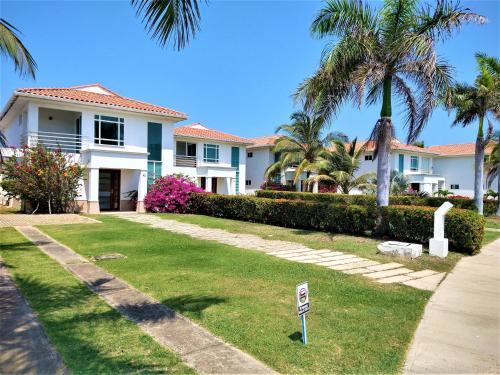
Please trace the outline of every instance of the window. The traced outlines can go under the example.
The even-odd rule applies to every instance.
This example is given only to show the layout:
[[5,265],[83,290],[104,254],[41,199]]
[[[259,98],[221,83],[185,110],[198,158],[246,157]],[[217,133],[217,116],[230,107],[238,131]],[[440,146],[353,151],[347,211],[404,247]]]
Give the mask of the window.
[[183,141],[177,141],[176,144],[176,155],[183,156],[196,157],[196,144]]
[[430,171],[430,158],[424,157],[422,158],[422,162],[421,171],[424,173],[429,173]]
[[248,152],[247,155],[248,158],[252,158],[253,156],[253,152]]
[[157,178],[161,177],[161,172],[162,162],[152,161],[148,161],[147,182],[148,188]]
[[124,119],[122,118],[99,115],[95,115],[94,129],[95,137],[94,141],[98,144],[108,145],[123,146],[124,144]]
[[246,186],[250,186],[252,184],[251,181],[252,180],[246,180],[245,183]]
[[459,188],[459,184],[451,184],[450,187],[452,190],[458,190]]
[[418,171],[419,167],[419,160],[418,156],[414,156],[412,155],[410,160],[411,164],[410,165],[410,169],[413,171]]
[[218,163],[219,161],[219,145],[208,144],[204,144],[204,162],[211,163]]
[[372,161],[373,159],[373,155],[365,155],[365,158],[364,156],[365,161]]
[[403,173],[404,171],[404,154],[399,154],[399,164],[398,168],[400,173]]
[[159,123],[154,123],[148,122],[148,131],[147,135],[148,147],[147,146],[148,154],[148,166],[147,181],[148,187],[153,183],[155,179],[161,177],[162,161],[161,163],[162,157],[162,125]]

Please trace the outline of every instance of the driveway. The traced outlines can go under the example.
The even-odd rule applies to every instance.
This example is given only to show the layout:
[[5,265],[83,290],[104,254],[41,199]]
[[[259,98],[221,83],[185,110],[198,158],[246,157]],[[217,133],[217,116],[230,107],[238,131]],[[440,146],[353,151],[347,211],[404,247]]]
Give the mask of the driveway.
[[77,224],[92,223],[99,223],[99,221],[83,216],[75,214],[54,214],[50,215],[46,214],[37,214],[33,215],[29,214],[0,214],[0,227],[24,226],[43,225]]

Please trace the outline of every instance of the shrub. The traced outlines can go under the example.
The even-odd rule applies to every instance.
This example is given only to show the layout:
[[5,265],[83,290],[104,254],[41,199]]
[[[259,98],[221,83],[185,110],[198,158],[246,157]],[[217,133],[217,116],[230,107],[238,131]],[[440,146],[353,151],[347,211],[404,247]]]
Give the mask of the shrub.
[[285,191],[290,191],[294,189],[295,188],[291,185],[283,184],[277,182],[269,181],[265,181],[260,187],[260,189],[265,190]]
[[[353,195],[325,193],[316,194],[310,193],[293,192],[263,191],[256,191],[256,196],[265,198],[282,199],[304,200],[333,203],[364,205],[376,206],[376,200],[374,196],[362,195]],[[423,206],[438,207],[446,201],[451,202],[455,208],[459,208],[476,211],[473,199],[465,197],[451,197],[447,198],[441,197],[423,197],[415,195],[408,195],[404,196],[390,196],[390,205],[402,205]],[[495,215],[497,202],[492,200],[484,200],[484,216]]]
[[6,191],[8,196],[17,197],[29,205],[36,213],[56,213],[73,212],[76,208],[75,203],[83,176],[84,170],[79,164],[73,163],[70,157],[59,150],[51,151],[41,145],[33,147],[24,146],[3,162],[0,168],[0,172],[3,176],[1,184],[2,189]]
[[194,183],[183,177],[173,176],[165,176],[155,180],[145,197],[144,201],[144,205],[147,211],[153,212],[172,213],[184,213],[189,209],[191,194],[194,193],[203,192],[202,188],[197,187]]
[[[353,205],[342,203],[333,203],[309,201],[297,199],[293,200],[261,198],[257,197],[192,194],[191,212],[211,216],[276,225],[286,227],[322,230],[338,233],[363,234],[367,231],[374,230],[375,225],[376,209],[374,205]],[[426,245],[433,234],[433,215],[436,208],[428,207],[398,206],[389,206],[381,209],[382,217],[382,224],[374,234],[397,240],[418,242]],[[460,209],[452,209],[446,217],[446,235],[449,240],[451,250],[473,254],[479,251],[484,233],[484,218],[472,211]]]
[[256,198],[255,197],[193,194],[192,199],[191,211],[199,214],[276,225],[286,227],[324,230],[337,233],[362,234],[373,227],[373,211],[366,207],[351,205],[336,205],[324,203]]
[[[427,244],[429,239],[433,237],[434,212],[436,208],[430,207],[406,206],[390,206],[380,208],[381,218],[381,223],[374,235],[383,236],[405,241],[417,242]],[[484,218],[471,210],[459,209],[452,209],[445,217],[445,236],[449,241],[449,247],[455,251],[471,254],[475,254],[480,250],[484,233],[484,226],[485,222]]]

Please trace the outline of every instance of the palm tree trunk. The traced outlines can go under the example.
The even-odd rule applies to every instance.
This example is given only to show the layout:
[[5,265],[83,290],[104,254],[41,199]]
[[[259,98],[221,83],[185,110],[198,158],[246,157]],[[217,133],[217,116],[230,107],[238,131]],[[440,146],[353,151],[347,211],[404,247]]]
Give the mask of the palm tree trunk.
[[392,124],[391,117],[392,115],[391,100],[392,77],[389,76],[384,79],[383,94],[383,100],[381,112],[381,117],[377,125],[378,129],[377,146],[378,150],[377,161],[377,195],[376,199],[378,207],[389,206],[390,166],[389,157],[392,133]]
[[476,207],[479,214],[483,215],[483,197],[484,167],[484,146],[483,123],[484,117],[480,115],[479,122],[479,126],[476,140],[475,149],[475,163],[474,186],[474,202]]
[[499,216],[500,216],[500,136],[499,134],[498,141],[498,157],[497,176],[497,192],[498,194],[497,199],[498,201],[497,206],[497,210],[496,215]]

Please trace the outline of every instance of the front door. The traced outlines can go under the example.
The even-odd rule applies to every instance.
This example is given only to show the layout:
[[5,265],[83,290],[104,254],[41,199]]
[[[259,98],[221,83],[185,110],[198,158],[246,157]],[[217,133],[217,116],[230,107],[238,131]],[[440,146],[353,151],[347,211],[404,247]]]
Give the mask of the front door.
[[120,170],[99,170],[99,203],[101,211],[118,211],[120,208]]
[[217,193],[217,179],[216,177],[212,177],[211,182],[211,192],[213,193]]

